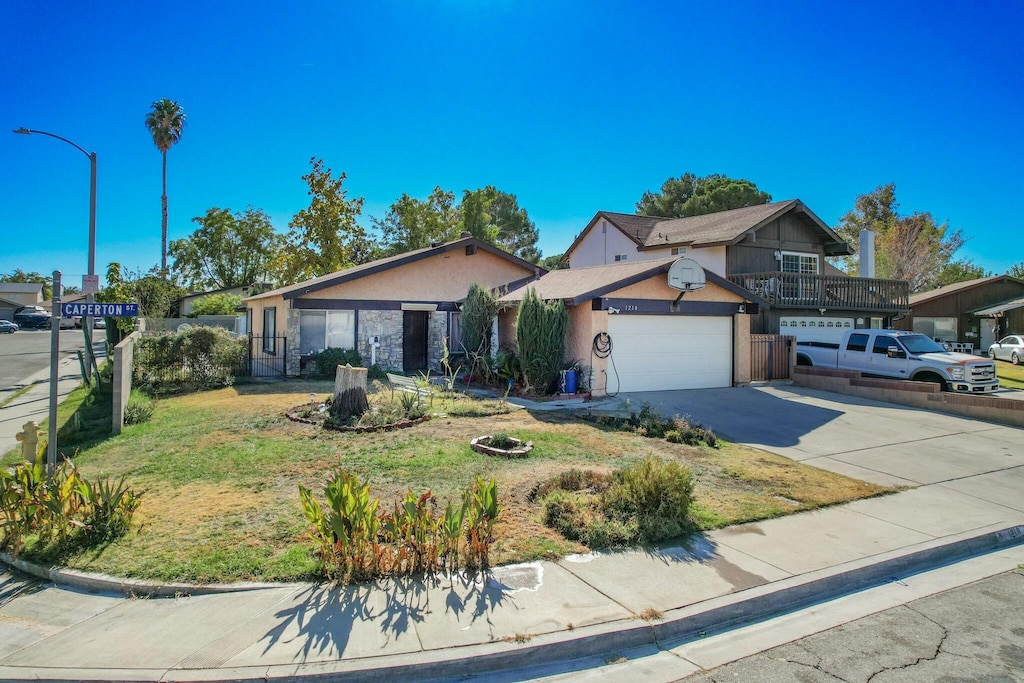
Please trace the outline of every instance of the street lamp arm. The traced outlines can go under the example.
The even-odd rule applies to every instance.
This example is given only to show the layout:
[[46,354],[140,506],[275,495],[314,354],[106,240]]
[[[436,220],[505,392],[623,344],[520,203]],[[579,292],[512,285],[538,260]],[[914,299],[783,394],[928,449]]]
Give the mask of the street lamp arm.
[[94,157],[95,153],[90,153],[75,143],[61,136],[49,132],[32,129],[28,129],[23,127],[12,131],[13,133],[26,135],[31,134],[40,134],[55,138],[64,142],[74,147],[91,159]]

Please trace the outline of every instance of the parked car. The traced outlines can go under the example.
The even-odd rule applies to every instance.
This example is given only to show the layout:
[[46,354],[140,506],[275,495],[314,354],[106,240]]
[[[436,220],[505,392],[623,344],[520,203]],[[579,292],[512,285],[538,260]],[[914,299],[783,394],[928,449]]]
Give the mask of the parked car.
[[937,383],[946,391],[965,393],[985,393],[997,390],[999,385],[993,361],[974,355],[950,352],[925,335],[905,331],[870,329],[852,329],[845,334],[840,344],[817,342],[797,342],[797,364],[859,371],[866,376],[902,379]]
[[76,318],[66,317],[61,317],[59,325],[60,329],[74,329],[76,326]]
[[20,329],[18,325],[10,321],[4,320],[0,320],[0,333],[5,333],[12,334]]
[[1010,335],[993,344],[989,347],[988,354],[991,359],[1006,360],[1017,366],[1023,358],[1024,360],[1024,337],[1015,335]]
[[94,319],[94,329],[106,329],[106,323],[104,318],[98,317]]
[[50,315],[46,310],[39,306],[25,306],[17,309],[14,316],[14,321],[21,328],[29,329],[30,328],[49,328],[50,324]]

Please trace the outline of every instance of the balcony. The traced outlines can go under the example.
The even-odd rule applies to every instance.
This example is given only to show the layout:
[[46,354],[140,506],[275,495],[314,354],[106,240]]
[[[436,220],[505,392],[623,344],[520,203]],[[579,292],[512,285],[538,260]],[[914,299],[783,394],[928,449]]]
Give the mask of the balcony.
[[837,276],[774,272],[764,272],[732,275],[728,277],[730,281],[750,291],[776,307],[785,308],[820,308],[870,312],[901,313],[909,310],[909,285],[906,281]]

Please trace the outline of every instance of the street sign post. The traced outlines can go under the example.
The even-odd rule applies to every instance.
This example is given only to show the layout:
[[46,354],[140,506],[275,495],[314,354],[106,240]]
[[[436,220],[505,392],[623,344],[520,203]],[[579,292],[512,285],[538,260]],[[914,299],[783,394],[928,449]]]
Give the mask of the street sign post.
[[61,317],[134,317],[138,316],[139,305],[135,303],[98,303],[77,302],[61,304]]

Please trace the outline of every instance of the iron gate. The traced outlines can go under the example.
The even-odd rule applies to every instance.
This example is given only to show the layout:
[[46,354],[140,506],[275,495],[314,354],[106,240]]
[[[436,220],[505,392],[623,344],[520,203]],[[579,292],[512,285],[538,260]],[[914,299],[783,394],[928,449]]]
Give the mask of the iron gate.
[[247,368],[249,376],[255,378],[284,377],[286,373],[287,337],[271,337],[251,336],[249,340],[249,347]]

